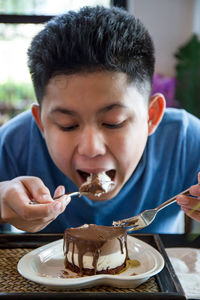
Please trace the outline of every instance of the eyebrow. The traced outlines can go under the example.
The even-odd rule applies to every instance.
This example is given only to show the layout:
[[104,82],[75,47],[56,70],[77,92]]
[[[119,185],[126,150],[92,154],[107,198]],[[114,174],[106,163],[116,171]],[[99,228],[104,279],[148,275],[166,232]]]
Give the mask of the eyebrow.
[[79,114],[75,112],[75,111],[60,107],[57,107],[55,108],[50,112],[51,114],[60,113],[73,116],[77,116]]
[[[51,112],[51,114],[60,113],[72,116],[77,116],[80,115],[76,112],[72,110],[67,109],[62,107],[55,107]],[[119,103],[113,103],[109,105],[102,108],[97,112],[100,113],[104,113],[109,111],[115,109],[127,108],[127,106],[123,104]]]
[[99,110],[99,113],[102,113],[115,109],[127,108],[127,106],[121,103],[114,103],[112,104],[111,104],[107,106],[106,106]]

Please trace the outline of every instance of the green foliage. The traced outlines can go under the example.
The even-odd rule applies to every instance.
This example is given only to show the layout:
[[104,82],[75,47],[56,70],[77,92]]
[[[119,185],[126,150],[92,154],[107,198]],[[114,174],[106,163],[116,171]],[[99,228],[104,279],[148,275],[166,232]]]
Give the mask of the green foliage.
[[176,81],[177,79],[176,88],[176,98],[180,104],[182,108],[183,108],[200,118],[200,42],[195,34],[194,34],[188,42],[188,43],[179,48],[175,56],[177,58],[176,73]]
[[19,83],[11,81],[9,81],[0,85],[0,102],[3,102],[8,105],[20,106],[24,106],[25,109],[29,104],[35,101],[35,97],[32,85],[28,83]]
[[0,0],[0,11],[4,13],[11,14],[20,14],[33,13],[37,5],[41,4],[43,0]]
[[11,81],[9,81],[5,83],[0,85],[0,126],[21,112],[29,108],[31,103],[35,102],[35,97],[32,85],[27,83],[18,83]]

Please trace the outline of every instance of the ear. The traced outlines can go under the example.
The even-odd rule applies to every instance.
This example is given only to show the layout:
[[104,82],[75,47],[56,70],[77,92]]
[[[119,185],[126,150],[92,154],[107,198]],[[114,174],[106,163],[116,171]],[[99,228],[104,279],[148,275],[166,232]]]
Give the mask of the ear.
[[36,123],[43,135],[44,129],[41,118],[41,109],[39,105],[37,104],[33,104],[31,108],[33,117],[34,117]]
[[148,112],[149,113],[148,126],[148,135],[150,135],[154,133],[157,128],[159,124],[162,119],[165,109],[165,107],[166,105],[164,96],[161,94],[156,94],[152,96],[150,100]]

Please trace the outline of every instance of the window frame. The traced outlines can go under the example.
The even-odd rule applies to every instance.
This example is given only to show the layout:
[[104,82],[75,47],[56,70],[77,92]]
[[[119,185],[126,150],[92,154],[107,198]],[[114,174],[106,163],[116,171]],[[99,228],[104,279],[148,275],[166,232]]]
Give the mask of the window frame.
[[[50,20],[51,18],[55,16],[56,15],[33,15],[15,14],[0,14],[0,23],[11,24],[37,24],[44,23]],[[120,7],[127,10],[128,6],[127,0],[110,0],[110,4],[112,8],[112,6]]]

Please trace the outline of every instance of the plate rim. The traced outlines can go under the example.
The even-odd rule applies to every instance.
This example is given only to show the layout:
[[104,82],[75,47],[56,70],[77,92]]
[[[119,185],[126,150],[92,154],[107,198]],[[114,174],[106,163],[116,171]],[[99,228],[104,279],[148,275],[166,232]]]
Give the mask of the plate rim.
[[78,287],[83,286],[89,283],[93,283],[94,285],[103,280],[110,281],[114,280],[116,282],[134,282],[138,280],[148,280],[148,278],[153,276],[160,272],[163,268],[165,264],[164,258],[159,251],[152,246],[145,242],[131,235],[127,235],[127,240],[131,239],[138,243],[142,246],[149,250],[154,258],[156,257],[158,264],[152,269],[144,273],[133,276],[125,276],[106,274],[100,274],[75,278],[64,278],[46,277],[38,276],[34,270],[27,272],[27,264],[30,265],[36,255],[38,255],[45,250],[51,247],[55,247],[61,243],[63,243],[63,239],[61,239],[48,243],[33,250],[21,257],[17,265],[17,269],[20,275],[25,278],[36,283],[51,287],[59,287],[72,288],[78,286]]

